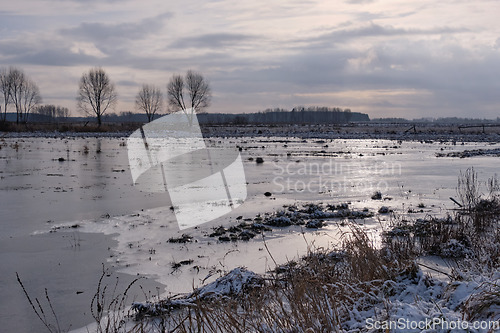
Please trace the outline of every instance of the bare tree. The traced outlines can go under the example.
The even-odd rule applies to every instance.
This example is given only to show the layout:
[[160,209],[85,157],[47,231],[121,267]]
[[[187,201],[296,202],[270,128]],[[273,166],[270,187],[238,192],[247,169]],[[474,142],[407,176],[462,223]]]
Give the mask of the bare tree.
[[27,80],[23,87],[21,105],[21,118],[26,122],[28,121],[28,117],[30,113],[34,110],[36,106],[42,102],[42,98],[40,94],[39,89],[35,82],[31,80]]
[[[208,81],[199,73],[189,70],[186,74],[184,79],[181,75],[175,75],[172,77],[167,85],[167,96],[169,107],[175,111],[181,110],[185,112],[189,118],[189,122],[191,123],[193,114],[195,112],[201,111],[210,105],[211,97],[211,90]],[[187,113],[187,108],[191,108],[191,114]],[[188,96],[188,103],[187,105],[184,96]]]
[[68,108],[60,106],[52,105],[43,105],[36,108],[35,112],[40,115],[52,121],[56,118],[60,118],[61,119],[69,117],[70,112]]
[[88,114],[93,114],[97,117],[98,126],[101,126],[101,117],[108,109],[114,107],[117,101],[117,95],[114,84],[111,82],[109,77],[102,68],[89,69],[89,72],[83,74],[80,80],[77,101],[78,108]]
[[[8,71],[4,68],[1,68],[3,69],[0,69],[0,91],[3,98],[4,103],[3,104],[4,108],[3,109],[4,113],[3,114],[3,121],[6,121],[7,111],[8,106],[11,102],[11,94],[12,84],[11,80],[10,71]],[[1,109],[0,112],[1,114]]]
[[200,111],[208,107],[210,103],[211,97],[211,91],[208,83],[201,74],[189,70],[186,75],[186,82],[187,88],[189,95],[191,107],[196,110]]
[[7,100],[13,103],[16,109],[16,122],[19,123],[19,121],[28,122],[28,117],[31,112],[42,100],[38,86],[24,74],[22,70],[15,68],[10,68],[7,74],[6,80],[10,83],[10,99]]
[[175,111],[181,110],[185,110],[186,108],[184,101],[184,78],[180,75],[173,75],[168,84],[167,85],[167,97],[169,106]]
[[23,112],[22,114],[23,95],[25,90],[26,78],[24,72],[16,68],[11,68],[9,71],[9,77],[11,84],[11,100],[15,107],[16,111],[16,123],[20,123],[19,122],[22,118]]
[[63,107],[57,106],[56,111],[56,117],[62,119],[67,119],[69,117],[70,113],[69,109],[65,107]]
[[51,121],[55,118],[56,114],[56,106],[54,105],[42,105],[38,107],[37,106],[36,113],[44,118]]
[[156,86],[144,84],[141,89],[138,93],[136,97],[136,107],[141,110],[145,112],[148,118],[148,123],[152,120],[155,114],[162,108],[163,102],[163,96],[160,89],[155,87]]

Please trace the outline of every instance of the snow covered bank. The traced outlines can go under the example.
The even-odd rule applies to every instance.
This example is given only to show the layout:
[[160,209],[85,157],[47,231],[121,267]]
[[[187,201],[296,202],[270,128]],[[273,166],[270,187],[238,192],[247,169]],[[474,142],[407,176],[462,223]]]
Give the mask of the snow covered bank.
[[235,330],[258,332],[386,332],[495,332],[500,330],[500,274],[497,265],[479,273],[476,268],[461,261],[452,275],[424,273],[414,257],[403,257],[405,252],[395,253],[386,248],[376,249],[370,239],[359,227],[353,226],[352,233],[346,237],[341,248],[328,251],[316,249],[298,261],[291,261],[268,274],[260,276],[243,268],[236,268],[226,275],[186,296],[149,303],[134,303],[132,307],[136,312],[135,320],[139,320],[142,329],[152,331],[160,327],[177,332],[195,330],[224,332]]
[[[500,206],[497,187],[488,198],[476,198],[477,205],[456,212],[446,218],[395,219],[391,227],[383,233],[382,247],[376,246],[376,242],[357,223],[350,224],[350,232],[343,234],[341,245],[337,249],[311,248],[307,255],[296,261],[290,261],[263,275],[257,275],[243,268],[237,268],[213,282],[183,297],[167,299],[154,303],[135,303],[133,307],[144,328],[160,327],[181,332],[193,329],[223,331],[237,330],[259,332],[387,332],[500,332]],[[279,213],[267,219],[284,217],[289,223],[316,215],[326,215],[325,210],[311,204],[308,210],[293,208],[288,216]],[[439,260],[421,261],[421,256],[438,255]],[[447,270],[440,267],[439,262],[448,264],[452,268]]]

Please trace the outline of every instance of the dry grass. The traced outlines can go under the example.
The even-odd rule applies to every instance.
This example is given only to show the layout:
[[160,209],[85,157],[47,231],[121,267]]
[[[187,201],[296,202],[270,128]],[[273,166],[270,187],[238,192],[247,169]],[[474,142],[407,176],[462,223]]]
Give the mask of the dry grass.
[[468,320],[476,320],[486,318],[492,318],[497,317],[496,320],[500,319],[500,314],[496,311],[492,313],[492,309],[496,309],[500,308],[500,283],[495,283],[486,282],[479,286],[478,292],[470,297],[465,305],[465,313]]
[[[500,263],[500,232],[498,227],[500,210],[496,177],[487,181],[492,190],[487,198],[480,197],[478,175],[471,169],[460,175],[458,189],[463,195],[464,208],[444,218],[429,217],[411,222],[399,219],[393,222],[391,229],[384,234],[383,246],[379,249],[361,227],[352,224],[350,232],[345,234],[341,245],[337,250],[314,249],[298,262],[290,262],[275,269],[262,287],[250,291],[243,296],[222,298],[205,302],[201,300],[193,306],[156,318],[156,324],[160,323],[164,331],[191,332],[341,332],[347,321],[355,319],[357,313],[384,306],[384,300],[397,292],[394,287],[400,280],[417,281],[420,270],[415,262],[417,256],[431,254],[452,257],[463,271],[481,269],[482,273],[499,271]],[[491,283],[478,288],[463,307],[464,316],[470,320],[481,318],[492,318],[491,310],[499,303],[499,284]],[[464,275],[456,274],[448,277],[461,279]],[[380,319],[384,320],[384,311],[380,311]]]
[[[398,293],[398,283],[418,283],[421,273],[415,261],[419,238],[406,237],[406,242],[385,243],[381,248],[376,247],[373,241],[361,227],[353,224],[349,233],[345,234],[341,245],[336,249],[310,249],[309,253],[298,261],[291,261],[278,267],[263,277],[262,282],[239,293],[207,298],[195,292],[189,302],[173,304],[167,300],[154,303],[132,315],[126,304],[128,287],[123,293],[116,293],[116,287],[111,291],[101,284],[102,276],[92,303],[92,313],[97,324],[97,332],[126,332],[131,333],[156,332],[342,332],[347,322],[362,322],[365,318],[359,317],[361,313],[375,311],[379,320],[388,320],[389,306],[386,299]],[[499,288],[496,283],[479,289],[464,306],[464,316],[469,319],[489,317],[492,306],[498,305]],[[436,220],[428,225],[434,232],[433,239],[442,239],[457,235],[447,227],[437,227],[444,224]],[[499,267],[498,261],[491,266]],[[407,244],[411,241],[413,248]]]
[[462,208],[443,218],[438,218],[431,216],[413,221],[397,219],[393,221],[390,230],[384,232],[383,237],[387,249],[401,257],[412,257],[420,255],[436,255],[452,258],[467,258],[476,260],[480,265],[490,268],[497,267],[500,263],[500,248],[497,244],[500,239],[500,232],[498,226],[500,219],[500,200],[498,194],[498,181],[496,176],[487,181],[489,192],[487,197],[481,196],[480,183],[472,167],[459,175],[457,191],[461,202]]
[[[104,280],[112,275],[103,267],[103,269],[97,285],[97,289],[92,299],[90,306],[90,312],[95,321],[96,326],[93,332],[100,333],[125,332],[125,326],[126,321],[131,315],[128,298],[128,293],[131,287],[138,282],[141,278],[136,278],[126,286],[125,290],[121,292],[118,291],[118,277],[112,285],[107,284]],[[38,298],[32,298],[27,291],[20,277],[16,271],[17,280],[34,312],[46,328],[49,333],[62,333],[70,331],[70,327],[62,329],[46,288],[45,293],[46,305],[42,304]]]
[[128,308],[128,293],[130,289],[140,278],[137,278],[130,282],[123,292],[117,292],[118,280],[117,278],[114,285],[110,289],[110,285],[103,284],[103,279],[110,274],[108,273],[103,264],[103,269],[97,286],[97,290],[92,299],[91,304],[91,313],[96,323],[96,333],[103,333],[120,332],[124,324],[125,313]]
[[[453,257],[460,269],[481,271],[488,274],[499,271],[500,265],[500,232],[498,226],[500,214],[497,180],[493,179],[488,182],[493,189],[487,199],[479,196],[477,175],[472,171],[460,174],[459,187],[464,199],[464,208],[445,218],[426,217],[412,222],[395,218],[390,229],[384,233],[382,247],[377,246],[362,227],[352,224],[350,231],[344,234],[340,246],[335,249],[310,249],[305,257],[277,267],[266,275],[257,283],[244,287],[241,292],[225,294],[214,297],[204,297],[201,293],[193,292],[188,299],[163,300],[143,307],[135,306],[135,316],[130,316],[125,305],[128,288],[121,294],[116,294],[116,288],[110,293],[100,282],[92,304],[92,313],[98,325],[98,332],[337,332],[342,332],[348,322],[363,323],[362,313],[375,313],[378,320],[386,320],[390,311],[387,299],[399,293],[398,284],[419,284],[423,276],[416,262],[417,256],[431,254]],[[490,310],[499,305],[500,288],[497,283],[485,283],[463,304],[462,313],[466,319],[493,318]],[[464,276],[459,273],[448,277],[460,279]]]
[[473,166],[464,172],[460,172],[458,179],[457,193],[462,206],[464,209],[471,210],[477,205],[480,198],[480,186],[479,181],[477,177],[477,173],[475,172]]
[[100,127],[95,123],[90,122],[88,123],[35,123],[19,124],[8,122],[0,122],[0,131],[9,132],[48,132],[46,133],[57,132],[94,133],[121,132],[132,132],[141,126],[143,123],[103,123]]
[[397,260],[389,255],[384,249],[378,249],[362,228],[353,225],[350,233],[345,234],[341,247],[336,250],[315,249],[311,251],[298,262],[291,262],[278,267],[265,278],[265,283],[258,288],[249,289],[243,294],[225,296],[207,301],[201,299],[187,307],[167,312],[159,317],[157,310],[147,321],[148,313],[142,313],[141,322],[132,332],[142,332],[146,325],[153,326],[161,332],[338,332],[342,330],[342,323],[352,318],[352,309],[362,312],[376,304],[383,304],[383,297],[390,292],[387,281],[395,281],[402,278],[415,278],[418,269],[412,260]]
[[[47,290],[45,287],[45,298],[48,306],[42,306],[42,305],[38,298],[36,298],[33,300],[27,291],[18,273],[16,273],[17,280],[21,287],[26,297],[34,312],[46,328],[50,333],[59,333],[68,332],[70,328],[66,329],[62,329],[59,322],[58,318],[55,312]],[[46,311],[50,309],[50,312]]]

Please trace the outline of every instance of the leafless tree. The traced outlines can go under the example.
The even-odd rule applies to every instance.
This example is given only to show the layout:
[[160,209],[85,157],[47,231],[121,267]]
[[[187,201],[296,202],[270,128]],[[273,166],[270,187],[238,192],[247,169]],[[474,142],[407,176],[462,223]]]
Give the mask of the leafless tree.
[[173,75],[168,84],[167,85],[167,97],[169,106],[175,111],[181,110],[185,110],[186,108],[184,101],[184,78],[180,75]]
[[111,82],[109,77],[102,68],[94,68],[89,70],[89,72],[83,74],[80,80],[77,101],[78,108],[88,114],[93,114],[97,117],[98,126],[101,126],[101,117],[109,108],[113,108],[116,104],[117,100],[117,95],[114,84]]
[[46,118],[49,118],[51,121],[54,117],[55,119],[56,111],[56,106],[54,105],[41,105],[36,109],[36,113]]
[[[181,75],[175,75],[172,77],[167,85],[167,97],[169,106],[173,111],[183,110],[188,116],[191,124],[193,113],[201,111],[210,105],[211,97],[211,90],[208,81],[199,73],[189,70],[186,74],[184,79]],[[188,115],[186,110],[191,107],[191,113]],[[187,105],[184,96],[188,96]]]
[[211,91],[208,83],[201,74],[189,70],[186,75],[186,82],[187,88],[189,95],[191,107],[196,110],[200,111],[208,107],[210,103],[211,97]]
[[39,90],[38,86],[31,80],[27,79],[24,84],[22,88],[21,95],[21,107],[20,118],[27,123],[29,114],[34,110],[36,106],[42,102],[42,99]]
[[141,89],[137,94],[135,103],[137,108],[145,112],[148,118],[148,122],[150,122],[158,111],[161,110],[163,103],[163,96],[160,89],[155,87],[156,86],[144,84]]
[[57,118],[66,119],[70,116],[70,110],[68,108],[64,107],[62,107],[58,106],[56,110],[56,116]]
[[[4,110],[3,117],[3,121],[6,121],[7,110],[8,106],[11,102],[12,101],[11,97],[12,81],[11,83],[10,69],[8,72],[6,68],[2,68],[1,70],[0,68],[0,90],[3,100],[3,112]],[[1,114],[1,109],[0,112]]]
[[14,104],[16,111],[16,122],[18,123],[21,121],[26,122],[28,121],[28,117],[31,112],[42,100],[38,86],[24,74],[22,70],[15,68],[10,68],[7,74],[10,85],[10,101]]
[[22,107],[23,95],[25,90],[26,78],[24,72],[16,68],[11,68],[9,71],[9,78],[11,85],[11,100],[15,107],[16,111],[16,123],[19,123],[20,120],[22,120]]
[[65,119],[69,117],[70,112],[68,108],[54,105],[43,105],[36,108],[35,112],[39,115],[43,117],[42,119],[45,119],[51,122],[55,121],[56,120],[61,120]]

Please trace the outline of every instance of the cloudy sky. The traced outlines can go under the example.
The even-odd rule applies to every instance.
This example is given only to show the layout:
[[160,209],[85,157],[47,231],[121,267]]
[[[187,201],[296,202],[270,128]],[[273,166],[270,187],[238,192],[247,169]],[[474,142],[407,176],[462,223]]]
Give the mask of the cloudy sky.
[[0,0],[0,66],[18,66],[37,82],[45,102],[69,107],[73,115],[77,114],[75,98],[79,79],[83,72],[94,66],[102,66],[116,84],[119,100],[116,111],[133,111],[135,95],[143,83],[155,84],[164,90],[171,75],[193,69],[201,72],[209,79],[213,92],[212,112],[254,112],[270,107],[290,108],[297,105],[337,106],[368,113],[372,117],[443,117],[450,116],[494,118],[500,115],[500,1],[428,0],[395,1],[359,0],[331,1],[302,0],[298,1],[256,0],[252,1],[200,0],[173,1],[169,0]]

